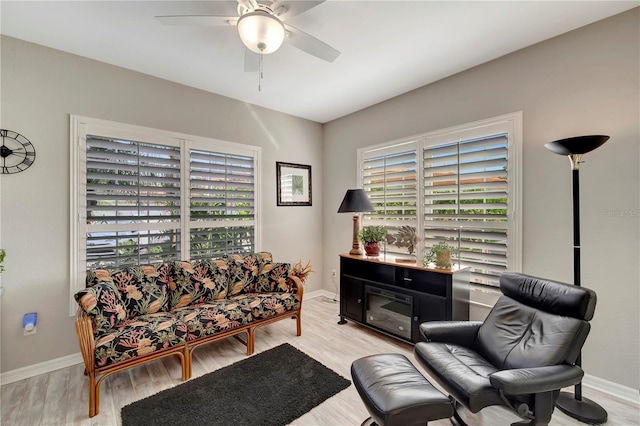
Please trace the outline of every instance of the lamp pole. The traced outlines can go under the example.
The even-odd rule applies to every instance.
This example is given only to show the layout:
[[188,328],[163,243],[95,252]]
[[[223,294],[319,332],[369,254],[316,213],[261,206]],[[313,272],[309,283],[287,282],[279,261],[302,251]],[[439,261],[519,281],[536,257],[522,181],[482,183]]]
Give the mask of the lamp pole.
[[581,275],[580,230],[580,217],[579,184],[579,164],[581,155],[570,155],[569,158],[572,164],[572,187],[573,209],[573,246],[574,268],[574,285],[581,286]]
[[[581,286],[580,224],[579,177],[579,165],[582,161],[582,155],[601,146],[608,140],[610,136],[597,135],[593,136],[583,136],[565,139],[546,144],[545,147],[556,154],[567,155],[571,163],[572,175],[573,226],[574,285]],[[561,392],[556,404],[559,410],[572,417],[582,422],[589,424],[606,423],[608,415],[605,409],[596,403],[582,396],[582,383],[577,383],[574,388],[574,394],[567,392]],[[575,365],[581,366],[581,354],[576,358]]]

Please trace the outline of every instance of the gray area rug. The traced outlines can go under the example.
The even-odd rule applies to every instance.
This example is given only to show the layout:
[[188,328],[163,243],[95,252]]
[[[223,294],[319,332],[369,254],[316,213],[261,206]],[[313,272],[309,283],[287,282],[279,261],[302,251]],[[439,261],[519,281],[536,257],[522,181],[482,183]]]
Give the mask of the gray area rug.
[[288,424],[332,396],[349,387],[351,382],[287,343],[240,361],[123,407],[121,413],[123,426],[163,425],[252,425],[279,426]]

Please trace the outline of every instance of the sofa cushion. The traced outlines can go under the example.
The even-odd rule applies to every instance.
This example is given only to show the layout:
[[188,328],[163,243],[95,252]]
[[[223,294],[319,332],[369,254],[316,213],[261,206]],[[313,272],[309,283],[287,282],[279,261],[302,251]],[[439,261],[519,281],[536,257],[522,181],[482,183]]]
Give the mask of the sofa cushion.
[[174,314],[162,312],[145,315],[141,315],[133,319],[126,320],[108,332],[96,335],[95,344],[95,357],[96,367],[100,368],[112,364],[128,360],[137,356],[141,356],[178,345],[185,342],[187,331],[186,325],[178,320]]
[[289,264],[274,264],[272,261],[272,255],[268,252],[259,252],[257,253],[225,255],[223,259],[227,262],[229,270],[229,287],[228,296],[247,293],[274,291],[286,291],[288,278]]
[[218,262],[207,260],[192,261],[194,262],[180,261],[174,262],[174,277],[175,287],[171,288],[170,297],[170,305],[171,309],[184,307],[190,305],[194,305],[225,298],[228,290],[228,271],[226,267],[226,262]]
[[256,292],[260,293],[279,292],[292,292],[291,283],[289,279],[289,273],[291,266],[289,263],[272,263],[271,269],[264,273],[259,275],[256,287]]
[[121,293],[121,297],[127,307],[128,318],[133,318],[139,315],[151,314],[158,312],[165,312],[169,310],[169,285],[172,279],[171,275],[172,265],[164,263],[156,266],[152,265],[145,265],[128,267],[115,271],[111,271],[111,276],[116,286]]
[[235,301],[243,305],[247,305],[251,309],[251,313],[254,319],[262,319],[272,317],[278,314],[298,309],[300,305],[299,297],[296,293],[273,292],[268,293],[254,293],[244,294],[232,297],[231,300]]
[[247,324],[252,321],[251,309],[247,304],[227,299],[223,299],[208,303],[176,309],[173,312],[179,320],[186,324],[188,331],[187,340],[193,340],[219,332],[236,328]]
[[84,289],[75,294],[74,297],[81,309],[91,317],[94,327],[94,332],[101,333],[112,329],[123,322],[127,317],[127,312],[126,307],[120,297],[120,294],[112,281],[100,281],[99,283]]

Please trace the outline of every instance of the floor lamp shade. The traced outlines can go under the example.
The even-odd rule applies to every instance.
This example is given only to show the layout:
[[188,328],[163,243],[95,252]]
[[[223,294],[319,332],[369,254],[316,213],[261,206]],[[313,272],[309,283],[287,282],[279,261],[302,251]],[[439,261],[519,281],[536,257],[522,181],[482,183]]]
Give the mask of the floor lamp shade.
[[[581,136],[558,140],[545,144],[545,148],[556,154],[565,155],[570,159],[572,171],[573,219],[574,280],[574,285],[581,286],[580,261],[580,240],[579,165],[584,154],[596,149],[605,143],[610,137],[603,135],[591,135],[589,136]],[[566,414],[582,422],[590,424],[597,424],[606,422],[608,416],[606,411],[596,403],[582,396],[582,386],[580,382],[575,386],[574,395],[567,392],[561,392],[556,404],[559,409]],[[581,366],[581,356],[579,355],[576,361],[576,365]]]
[[367,195],[363,189],[348,189],[337,212],[339,213],[354,213],[353,218],[353,239],[352,248],[349,253],[356,255],[362,255],[358,239],[359,223],[359,213],[373,211],[375,210]]
[[603,145],[609,138],[609,136],[601,135],[592,135],[588,136],[582,136],[563,139],[545,144],[545,148],[559,155],[564,155],[585,154]]

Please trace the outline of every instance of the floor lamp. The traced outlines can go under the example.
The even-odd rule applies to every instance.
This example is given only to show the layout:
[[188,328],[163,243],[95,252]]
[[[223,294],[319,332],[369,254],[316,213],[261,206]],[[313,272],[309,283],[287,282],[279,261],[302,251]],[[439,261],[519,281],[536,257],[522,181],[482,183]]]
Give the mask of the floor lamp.
[[349,212],[354,213],[353,218],[353,237],[352,248],[349,253],[353,255],[362,255],[363,253],[360,247],[358,238],[359,224],[359,212],[369,212],[375,210],[372,205],[367,195],[363,189],[348,189],[338,210],[338,213],[344,213]]
[[[579,209],[579,165],[582,161],[582,155],[598,148],[608,140],[610,136],[598,135],[590,135],[564,139],[545,144],[545,148],[556,154],[568,156],[571,163],[572,175],[573,210],[573,240],[574,262],[574,285],[580,286],[580,232]],[[561,392],[556,405],[564,413],[584,423],[604,423],[607,419],[607,412],[598,404],[582,396],[582,384],[578,383],[575,387],[574,395],[568,392]],[[581,354],[576,361],[576,365],[581,366]]]

